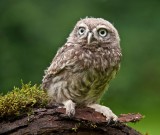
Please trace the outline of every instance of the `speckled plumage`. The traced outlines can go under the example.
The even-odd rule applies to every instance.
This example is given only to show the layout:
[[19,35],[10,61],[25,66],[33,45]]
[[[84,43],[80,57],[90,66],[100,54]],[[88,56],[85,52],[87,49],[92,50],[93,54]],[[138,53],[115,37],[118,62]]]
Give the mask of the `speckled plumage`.
[[[75,105],[79,105],[88,106],[104,114],[108,119],[112,118],[116,120],[117,118],[108,107],[101,106],[97,104],[108,86],[110,81],[116,74],[120,67],[121,51],[119,42],[120,42],[119,36],[117,31],[112,24],[105,20],[100,18],[86,18],[79,21],[71,33],[65,45],[61,47],[57,53],[48,69],[45,71],[45,75],[42,82],[42,88],[47,90],[49,96],[52,103],[61,103],[65,105],[67,115],[74,115],[75,111],[74,109]],[[105,111],[110,112],[106,114]],[[100,110],[96,108],[102,109]]]

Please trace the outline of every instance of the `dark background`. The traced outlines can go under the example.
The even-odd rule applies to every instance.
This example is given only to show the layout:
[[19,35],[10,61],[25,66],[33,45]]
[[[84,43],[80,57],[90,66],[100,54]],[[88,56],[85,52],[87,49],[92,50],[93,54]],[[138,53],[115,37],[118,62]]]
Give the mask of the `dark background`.
[[135,0],[133,1],[125,0],[48,0],[0,0],[0,92],[5,93],[10,90],[15,86],[21,86],[21,78],[26,84],[30,81],[34,84],[35,83],[40,84],[45,70],[49,65],[57,50],[61,46],[66,42],[66,39],[76,23],[80,18],[84,18],[87,16],[100,17],[109,20],[118,29],[121,39],[121,45],[123,53],[123,57],[120,71],[116,79],[112,81],[108,92],[104,96],[101,103],[110,107],[116,114],[132,112],[139,112],[145,115],[145,117],[141,122],[130,126],[132,126],[143,133],[147,133],[157,135],[160,133],[159,125],[160,115],[160,45],[159,41],[160,37],[160,0]]

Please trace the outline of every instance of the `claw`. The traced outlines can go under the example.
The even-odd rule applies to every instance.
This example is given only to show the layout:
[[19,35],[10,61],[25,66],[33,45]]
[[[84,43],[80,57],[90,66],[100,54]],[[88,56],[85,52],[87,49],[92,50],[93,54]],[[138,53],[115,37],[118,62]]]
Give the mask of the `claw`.
[[71,101],[73,100],[68,100],[64,102],[63,101],[64,107],[65,109],[66,107],[66,114],[70,117],[74,116],[75,114],[75,103]]
[[106,115],[106,121],[110,123],[111,119],[112,120],[116,122],[118,119],[118,118],[110,109],[110,108],[97,104],[91,104],[93,105],[89,105],[87,106],[96,110],[94,111],[96,111],[103,114],[105,117]]

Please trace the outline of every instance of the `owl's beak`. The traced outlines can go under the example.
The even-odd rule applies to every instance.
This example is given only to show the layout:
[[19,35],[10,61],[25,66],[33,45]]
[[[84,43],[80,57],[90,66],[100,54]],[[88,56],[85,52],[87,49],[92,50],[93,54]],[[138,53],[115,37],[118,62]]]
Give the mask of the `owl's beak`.
[[93,36],[92,38],[93,33],[89,32],[88,35],[87,39],[87,43],[90,44],[92,40]]

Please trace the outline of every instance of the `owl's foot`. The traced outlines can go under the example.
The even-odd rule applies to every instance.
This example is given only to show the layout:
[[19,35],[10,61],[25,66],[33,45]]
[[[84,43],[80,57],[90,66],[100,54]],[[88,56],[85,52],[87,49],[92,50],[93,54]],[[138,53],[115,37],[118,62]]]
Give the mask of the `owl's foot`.
[[70,117],[74,116],[75,114],[75,104],[72,100],[68,100],[64,102],[63,101],[64,107],[66,110],[66,114]]
[[97,104],[92,104],[87,106],[96,110],[94,111],[96,111],[103,114],[105,117],[106,115],[106,119],[109,123],[111,119],[116,122],[118,118],[110,109],[109,107],[108,109],[108,107]]

